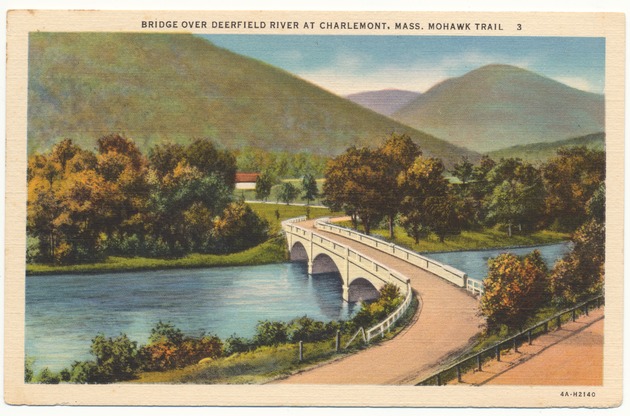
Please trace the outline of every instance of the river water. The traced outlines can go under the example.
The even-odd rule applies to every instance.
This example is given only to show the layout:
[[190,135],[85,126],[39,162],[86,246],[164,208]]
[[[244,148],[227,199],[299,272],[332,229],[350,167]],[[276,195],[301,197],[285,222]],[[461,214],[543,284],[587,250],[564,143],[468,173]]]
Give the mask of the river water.
[[326,321],[348,319],[358,309],[356,305],[343,302],[340,278],[338,274],[319,274],[313,277],[308,276],[305,263],[285,263],[272,265],[85,275],[28,276],[26,280],[26,328],[25,345],[27,357],[35,359],[34,369],[40,369],[46,366],[55,371],[68,367],[76,360],[92,359],[89,351],[92,338],[99,333],[114,337],[123,332],[140,344],[146,343],[151,330],[159,320],[172,323],[187,334],[197,336],[204,332],[216,334],[224,339],[233,334],[249,338],[254,335],[258,320],[287,320],[306,315],[314,319]]
[[[151,330],[158,321],[170,322],[187,334],[197,336],[203,333],[213,333],[224,339],[233,334],[249,338],[254,335],[258,320],[287,320],[306,315],[314,319],[325,321],[349,319],[358,309],[358,305],[342,302],[341,279],[338,274],[320,274],[309,278],[305,263],[285,263],[271,265],[87,275],[28,276],[26,280],[26,327],[25,346],[27,357],[35,359],[34,368],[38,370],[46,366],[55,372],[70,366],[73,361],[92,359],[89,351],[92,338],[100,332],[109,337],[124,333],[140,344],[146,343]],[[487,260],[507,250],[476,251],[426,254],[430,257],[464,271],[472,278],[482,280],[487,272]],[[569,244],[563,244],[508,250],[522,256],[537,247],[549,265],[569,250]]]
[[571,242],[564,242],[562,243],[532,247],[528,247],[474,251],[445,252],[437,253],[423,253],[423,256],[433,259],[456,268],[467,273],[469,278],[482,281],[487,274],[488,268],[488,259],[496,257],[502,253],[509,252],[521,256],[525,255],[536,249],[540,251],[543,259],[548,267],[552,268],[555,261],[561,258],[571,250]]

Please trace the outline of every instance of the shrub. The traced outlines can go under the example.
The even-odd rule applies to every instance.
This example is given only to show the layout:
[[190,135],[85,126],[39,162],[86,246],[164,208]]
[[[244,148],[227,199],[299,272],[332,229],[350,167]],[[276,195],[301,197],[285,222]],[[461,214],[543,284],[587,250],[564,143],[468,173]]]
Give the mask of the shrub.
[[224,347],[224,354],[228,356],[236,353],[240,353],[249,351],[254,346],[252,341],[242,337],[238,337],[235,333],[225,340]]
[[277,321],[259,321],[256,327],[256,333],[254,337],[254,343],[258,346],[273,346],[285,343],[288,341],[288,329],[286,323]]
[[39,373],[36,379],[36,382],[42,384],[59,384],[61,380],[59,375],[52,372],[46,367]]
[[124,333],[115,338],[107,338],[102,334],[98,334],[92,341],[91,352],[96,358],[96,365],[94,373],[94,381],[98,383],[107,383],[124,380],[132,379],[135,375],[139,367],[138,351],[136,342],[130,340]]

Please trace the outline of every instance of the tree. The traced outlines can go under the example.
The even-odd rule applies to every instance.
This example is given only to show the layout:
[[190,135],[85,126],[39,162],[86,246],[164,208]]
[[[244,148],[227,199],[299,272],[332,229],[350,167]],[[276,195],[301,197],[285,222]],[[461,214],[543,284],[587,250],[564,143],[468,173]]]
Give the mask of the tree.
[[268,171],[263,171],[256,180],[255,191],[256,195],[256,199],[266,201],[269,196],[270,196],[272,188],[276,181],[275,177]]
[[521,328],[525,322],[537,312],[547,299],[548,275],[546,268],[539,251],[535,251],[524,257],[519,257],[510,253],[504,253],[493,259],[489,260],[488,276],[484,279],[484,293],[482,297],[480,306],[482,314],[486,317],[488,330],[493,331],[499,329],[501,325],[505,325],[511,330]]
[[398,176],[409,168],[421,153],[420,149],[411,139],[407,134],[400,135],[392,133],[385,141],[378,150],[385,158],[385,174],[379,187],[386,200],[384,204],[384,212],[388,218],[389,234],[392,239],[394,238],[394,220],[400,209],[400,205],[403,198],[403,194],[398,183]]
[[468,157],[462,155],[461,162],[455,164],[451,173],[460,180],[463,185],[466,185],[469,181],[469,180],[473,178],[474,169],[474,165],[469,161]]
[[463,202],[449,191],[446,195],[440,196],[429,196],[425,201],[426,213],[426,217],[425,221],[428,227],[437,235],[442,243],[447,235],[456,235],[460,234],[464,222],[463,213]]
[[545,192],[540,172],[532,165],[515,158],[501,160],[487,175],[488,182],[493,186],[492,193],[486,198],[485,207],[487,214],[487,220],[493,223],[501,223],[507,225],[508,231],[508,236],[512,237],[512,226],[517,224],[522,231],[523,225],[533,227],[541,221],[544,208]]
[[196,168],[205,176],[214,175],[220,177],[228,188],[228,189],[233,190],[235,186],[236,174],[236,159],[232,153],[226,150],[221,150],[216,147],[210,139],[196,139],[184,149],[185,159],[190,166]]
[[312,174],[308,173],[303,176],[302,181],[303,198],[307,200],[307,205],[310,205],[310,202],[314,200],[319,196],[319,192],[317,184],[315,177]]
[[298,197],[299,193],[299,189],[295,187],[292,183],[288,182],[283,182],[280,188],[278,195],[278,199],[288,205]]
[[258,216],[250,207],[242,201],[238,201],[230,204],[225,208],[221,216],[216,218],[214,222],[214,230],[213,234],[216,239],[216,250],[222,253],[228,253],[241,251],[254,246],[263,242],[267,239],[269,224],[263,219]]
[[562,148],[557,151],[557,156],[549,160],[542,168],[542,173],[547,195],[545,202],[545,211],[549,221],[561,230],[573,231],[587,220],[588,215],[586,211],[588,203],[605,179],[605,152],[584,147],[575,147],[573,148]]
[[[446,230],[452,216],[450,210],[454,208],[453,200],[448,200],[448,181],[443,177],[444,167],[439,159],[420,156],[414,162],[412,166],[399,176],[398,181],[401,191],[404,196],[401,203],[401,221],[409,236],[413,237],[417,245],[421,236],[426,234],[427,230],[435,227]],[[448,206],[449,212],[442,216],[437,212],[444,207],[444,200]],[[433,216],[440,215],[441,219]]]
[[258,346],[273,346],[285,343],[288,341],[288,328],[286,323],[277,321],[270,321],[267,320],[263,321],[259,321],[256,327],[256,333],[254,337],[254,343]]
[[380,151],[373,151],[368,148],[361,148],[351,147],[343,154],[329,161],[325,175],[326,179],[324,186],[325,203],[333,210],[343,210],[352,217],[355,228],[360,218],[366,234],[370,233],[372,225],[378,222],[389,210],[388,186],[387,163],[386,157]]
[[598,294],[603,290],[605,273],[605,227],[603,223],[595,220],[590,220],[577,230],[572,237],[573,249],[554,265],[551,275],[551,286],[554,297],[559,304],[572,304]]

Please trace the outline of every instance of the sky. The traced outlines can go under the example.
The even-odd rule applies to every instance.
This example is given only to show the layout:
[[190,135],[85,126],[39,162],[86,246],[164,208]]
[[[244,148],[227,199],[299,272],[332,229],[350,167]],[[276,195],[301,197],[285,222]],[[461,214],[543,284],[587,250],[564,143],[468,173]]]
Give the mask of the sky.
[[214,44],[242,55],[248,56],[278,67],[339,95],[346,95],[357,92],[388,89],[399,89],[424,92],[435,84],[448,78],[460,76],[472,70],[488,64],[507,64],[527,69],[579,89],[600,94],[604,92],[605,52],[605,40],[601,38],[532,37],[387,36],[260,35],[202,35]]

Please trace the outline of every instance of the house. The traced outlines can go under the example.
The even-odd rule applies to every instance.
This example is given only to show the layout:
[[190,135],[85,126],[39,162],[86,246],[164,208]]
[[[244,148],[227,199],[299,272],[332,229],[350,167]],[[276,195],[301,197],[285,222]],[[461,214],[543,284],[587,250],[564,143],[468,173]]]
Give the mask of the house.
[[256,182],[259,176],[259,173],[248,173],[236,172],[235,188],[241,190],[254,190],[256,186]]

